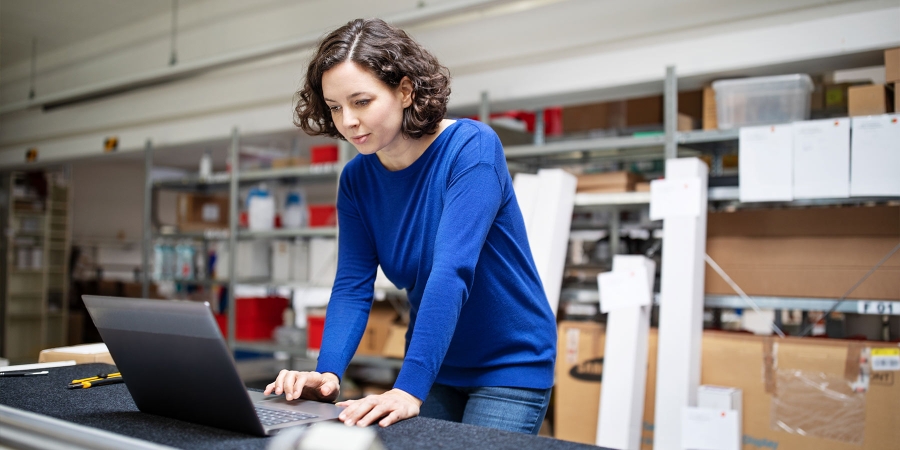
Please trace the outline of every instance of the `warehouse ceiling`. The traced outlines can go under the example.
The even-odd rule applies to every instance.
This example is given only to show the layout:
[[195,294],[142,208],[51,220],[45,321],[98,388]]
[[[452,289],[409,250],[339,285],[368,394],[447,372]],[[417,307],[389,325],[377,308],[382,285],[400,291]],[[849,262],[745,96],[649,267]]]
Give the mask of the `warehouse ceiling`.
[[[536,54],[546,58],[546,53],[648,36],[668,31],[713,25],[829,4],[850,3],[859,0],[761,0],[750,2],[743,0],[654,0],[632,1],[602,0],[512,0],[494,7],[436,21],[416,27],[415,33],[422,35],[451,66],[459,59],[459,70],[473,70],[479,66]],[[35,40],[38,56],[71,44],[97,37],[114,30],[134,26],[151,18],[171,18],[174,2],[181,9],[211,0],[3,0],[0,4],[0,64],[6,66],[30,60]],[[298,2],[294,0],[256,0],[212,14],[205,22],[266,9],[278,9]],[[410,11],[423,4],[445,4],[460,0],[390,0],[381,2],[386,15],[398,11]],[[327,5],[352,10],[354,0],[329,0]],[[321,1],[306,0],[311,5]],[[476,44],[479,52],[470,51]]]

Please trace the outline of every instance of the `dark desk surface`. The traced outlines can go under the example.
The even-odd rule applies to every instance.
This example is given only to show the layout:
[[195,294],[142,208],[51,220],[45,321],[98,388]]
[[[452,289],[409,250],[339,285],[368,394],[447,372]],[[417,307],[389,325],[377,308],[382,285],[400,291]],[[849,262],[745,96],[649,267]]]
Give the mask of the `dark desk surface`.
[[[65,387],[71,380],[93,376],[100,372],[115,372],[114,367],[103,364],[88,364],[49,369],[49,376],[0,378],[0,404],[144,440],[179,448],[194,449],[265,449],[270,438],[260,438],[143,413],[138,410],[124,384],[117,384],[87,389],[70,390]],[[379,436],[387,449],[410,449],[433,448],[469,450],[476,449],[549,449],[570,450],[599,448],[591,446],[547,438],[500,431],[481,427],[425,418],[416,417],[383,429],[377,427]]]

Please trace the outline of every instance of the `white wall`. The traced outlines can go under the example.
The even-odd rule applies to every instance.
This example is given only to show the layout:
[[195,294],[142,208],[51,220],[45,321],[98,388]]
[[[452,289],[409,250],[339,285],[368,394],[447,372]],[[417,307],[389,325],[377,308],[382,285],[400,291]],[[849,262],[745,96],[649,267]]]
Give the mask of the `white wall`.
[[[675,63],[680,76],[699,78],[741,73],[758,67],[831,58],[830,64],[851,65],[849,56],[869,52],[868,65],[873,51],[900,45],[900,4],[895,0],[868,0],[833,2],[826,0],[761,1],[703,0],[624,2],[586,0],[533,0],[506,2],[483,11],[406,28],[437,55],[454,76],[451,109],[457,113],[473,114],[483,91],[488,91],[496,108],[531,108],[661,91],[665,66]],[[120,139],[120,152],[140,151],[149,137],[157,147],[226,138],[234,125],[244,134],[261,134],[291,129],[291,96],[300,84],[309,51],[303,50],[182,80],[44,112],[31,110],[0,115],[0,168],[23,164],[26,148],[38,147],[40,160],[49,162],[100,154],[104,137],[116,134]],[[266,1],[249,8],[240,0],[187,3],[179,15],[179,62],[196,61],[259,45],[327,30],[353,17],[392,14],[415,9],[416,1]],[[146,20],[39,58],[38,97],[165,68],[168,61],[168,19],[167,15]],[[0,68],[0,106],[20,101],[27,92],[27,63]]]
[[[110,243],[116,241],[128,244],[134,244],[139,252],[142,238],[145,172],[143,161],[95,158],[88,161],[79,162],[72,165],[72,176],[73,240],[76,244],[80,242],[98,242]],[[164,224],[176,224],[176,194],[172,192],[161,192],[156,200],[159,220]]]

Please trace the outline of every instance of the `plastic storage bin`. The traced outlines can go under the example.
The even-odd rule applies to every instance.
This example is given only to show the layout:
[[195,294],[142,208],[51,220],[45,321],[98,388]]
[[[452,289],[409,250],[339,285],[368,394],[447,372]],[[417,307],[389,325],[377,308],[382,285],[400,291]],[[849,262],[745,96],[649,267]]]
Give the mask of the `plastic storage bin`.
[[813,84],[809,76],[804,74],[724,80],[713,82],[712,86],[715,92],[718,124],[718,129],[728,129],[747,126],[787,123],[809,119],[810,111],[810,95],[813,90]]
[[[262,297],[258,298],[236,298],[236,339],[247,340],[273,340],[273,332],[283,321],[283,313],[289,304],[288,299],[280,297]],[[223,336],[227,336],[227,314],[216,314],[215,317]]]

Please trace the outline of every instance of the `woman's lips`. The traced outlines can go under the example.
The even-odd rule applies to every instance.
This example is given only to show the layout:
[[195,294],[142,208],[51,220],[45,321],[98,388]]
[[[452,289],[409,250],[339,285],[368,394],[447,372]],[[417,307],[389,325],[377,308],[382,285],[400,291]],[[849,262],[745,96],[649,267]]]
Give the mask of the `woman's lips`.
[[370,135],[369,134],[365,134],[365,135],[356,136],[351,138],[352,142],[357,145],[360,145],[365,143]]

